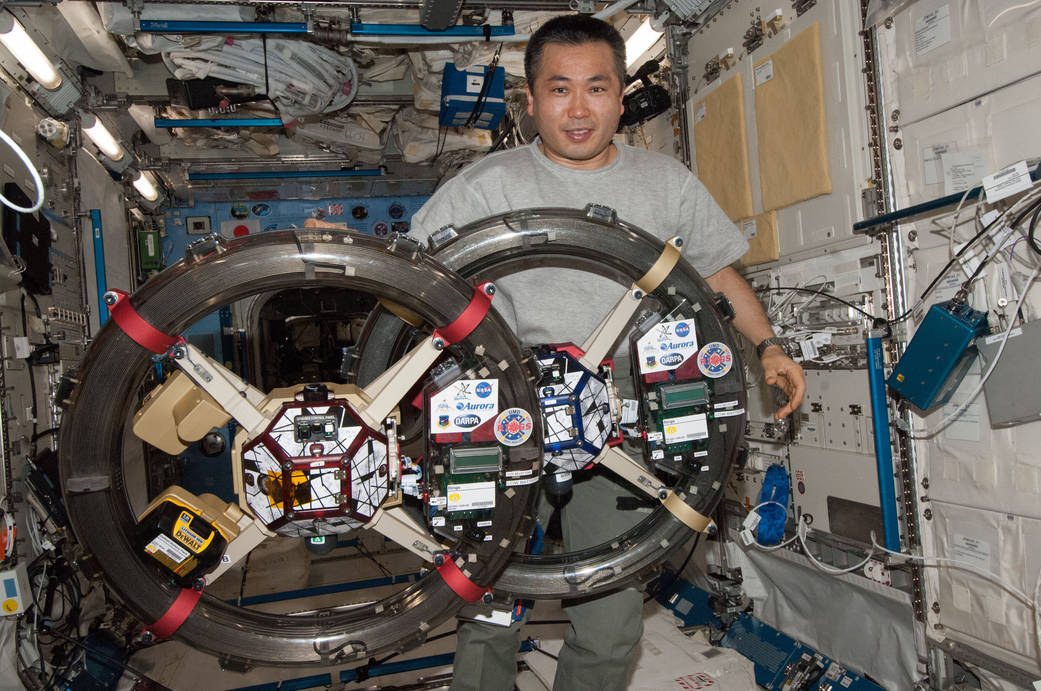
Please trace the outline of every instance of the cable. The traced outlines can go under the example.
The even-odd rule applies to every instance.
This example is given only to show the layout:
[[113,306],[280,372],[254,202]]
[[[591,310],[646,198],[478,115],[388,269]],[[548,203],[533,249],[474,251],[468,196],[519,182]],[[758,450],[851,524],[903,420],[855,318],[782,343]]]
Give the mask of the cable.
[[851,302],[837,296],[819,290],[799,287],[777,286],[768,286],[764,287],[756,288],[756,292],[785,292],[787,291],[812,294],[824,297],[847,306],[867,318],[876,321],[880,319],[874,315],[864,310]]
[[44,188],[42,180],[38,171],[20,146],[19,147],[7,133],[0,129],[0,139],[10,147],[27,168],[37,189],[37,201],[30,207],[22,207],[13,203],[0,193],[0,202],[15,211],[22,213],[34,213],[42,207],[44,200]]

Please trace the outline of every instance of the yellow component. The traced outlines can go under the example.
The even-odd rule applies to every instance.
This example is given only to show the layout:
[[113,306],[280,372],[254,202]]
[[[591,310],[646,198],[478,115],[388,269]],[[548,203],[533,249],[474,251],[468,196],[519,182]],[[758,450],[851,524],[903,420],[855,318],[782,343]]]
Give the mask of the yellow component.
[[[240,532],[238,523],[244,514],[237,504],[225,502],[212,494],[195,495],[174,484],[153,500],[138,517],[139,521],[165,502],[169,502],[195,513],[215,529],[230,543]],[[175,535],[180,542],[197,552],[208,546],[208,541],[197,550],[187,541],[193,534],[198,541],[199,537],[190,527],[191,520],[185,521],[185,515],[183,512],[177,523],[176,534],[181,532],[182,520],[188,529],[183,538],[179,535]]]
[[218,405],[215,399],[194,384],[186,375],[178,371],[146,396],[142,407],[135,415],[133,425],[134,434],[148,443],[171,455],[177,455],[186,449],[189,444],[200,439],[215,427],[223,427],[232,417]]
[[191,524],[193,520],[193,515],[186,511],[182,511],[175,525],[174,533],[173,537],[187,547],[196,554],[200,553],[207,548],[213,539],[213,533],[207,538],[203,539],[200,534],[191,529]]
[[896,377],[897,381],[899,382],[903,382],[905,378],[905,375],[903,374],[898,373]]
[[17,600],[13,599],[5,599],[2,604],[2,608],[4,612],[10,614],[15,612],[18,608],[18,604]]
[[422,316],[415,312],[395,302],[380,297],[378,300],[382,306],[400,319],[410,325],[417,328],[422,326],[425,322]]

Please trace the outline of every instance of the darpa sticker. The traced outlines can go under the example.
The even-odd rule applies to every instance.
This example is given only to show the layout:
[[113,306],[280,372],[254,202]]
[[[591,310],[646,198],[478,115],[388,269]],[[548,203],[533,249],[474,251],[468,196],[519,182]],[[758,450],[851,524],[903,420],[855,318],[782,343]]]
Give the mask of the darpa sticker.
[[719,378],[725,376],[731,369],[733,365],[733,358],[732,353],[728,346],[719,342],[712,342],[704,346],[698,354],[698,369],[706,376],[712,378]]
[[689,320],[658,323],[638,341],[638,347],[641,354],[640,365],[640,373],[675,370],[698,353],[698,346],[694,322]]
[[459,380],[430,398],[430,426],[437,434],[468,432],[494,419],[498,412],[498,379],[483,379],[479,380]]
[[526,442],[531,436],[533,428],[533,423],[530,413],[520,408],[510,408],[500,413],[496,419],[494,427],[494,433],[497,440],[507,446],[519,446]]

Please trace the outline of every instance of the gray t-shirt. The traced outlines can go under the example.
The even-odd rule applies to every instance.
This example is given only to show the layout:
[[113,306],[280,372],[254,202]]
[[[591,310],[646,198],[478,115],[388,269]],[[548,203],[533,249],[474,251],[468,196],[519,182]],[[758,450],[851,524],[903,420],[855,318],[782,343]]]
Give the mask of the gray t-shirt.
[[[558,164],[545,157],[536,143],[492,154],[472,164],[442,186],[412,218],[412,234],[422,240],[448,224],[458,228],[477,220],[513,210],[543,207],[583,208],[592,202],[613,208],[620,219],[639,227],[664,241],[678,235],[684,239],[684,257],[705,278],[738,260],[748,250],[748,244],[698,179],[681,163],[665,155],[617,143],[618,155],[609,165],[593,170],[579,170]],[[580,345],[628,288],[606,278],[575,270],[539,267],[497,280],[497,286],[512,303],[513,311],[498,295],[493,303],[515,325],[518,338],[526,344],[570,341]]]

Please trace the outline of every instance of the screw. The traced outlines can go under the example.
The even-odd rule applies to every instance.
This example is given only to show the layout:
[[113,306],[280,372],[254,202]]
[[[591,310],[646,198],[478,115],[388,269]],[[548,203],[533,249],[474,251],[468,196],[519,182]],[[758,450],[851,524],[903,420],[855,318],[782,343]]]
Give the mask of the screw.
[[443,338],[439,336],[433,338],[432,343],[434,349],[440,351],[445,348],[446,344]]
[[891,114],[891,118],[893,122],[895,122],[899,121],[900,115],[900,110],[895,108]]
[[200,592],[204,589],[206,581],[204,577],[197,577],[193,582],[193,590]]
[[632,291],[632,295],[634,299],[639,300],[643,298],[644,294],[642,290],[636,289]]
[[150,631],[144,631],[141,638],[143,643],[150,644],[154,642],[155,638],[154,634]]
[[292,467],[292,462],[288,461],[285,461],[282,466],[284,470],[291,470],[293,466]]
[[935,613],[939,613],[941,610],[940,604],[938,602],[934,601],[931,606],[932,611]]
[[445,557],[444,553],[438,553],[434,554],[433,560],[434,564],[439,567],[444,565],[445,561]]
[[109,291],[104,294],[103,298],[104,304],[111,306],[115,305],[118,301],[118,297],[115,292]]
[[907,237],[909,241],[913,242],[917,240],[918,235],[916,230],[911,230],[910,232],[909,230]]
[[295,511],[291,510],[290,510],[286,512],[286,517],[289,519],[293,519],[295,516]]
[[903,145],[902,140],[901,138],[896,138],[893,142],[893,147],[897,150],[901,150]]
[[489,296],[494,296],[496,289],[493,283],[487,283],[484,288],[485,294]]
[[885,20],[884,24],[885,28],[890,29],[893,27],[894,21],[892,17],[887,17]]
[[674,246],[678,247],[682,247],[684,243],[684,241],[682,237],[676,237],[673,241]]
[[927,520],[931,520],[933,514],[931,509],[925,509],[923,512],[923,517]]
[[668,498],[668,490],[665,488],[658,488],[657,494],[660,500],[664,500]]
[[485,592],[482,596],[482,601],[486,604],[491,604],[493,600],[493,596],[491,592]]

